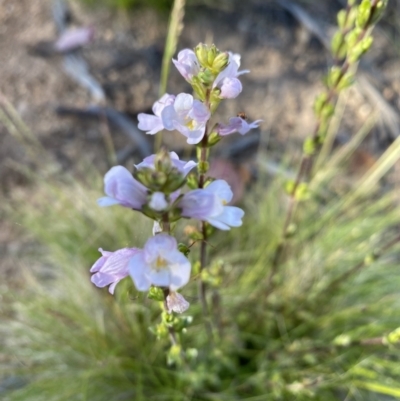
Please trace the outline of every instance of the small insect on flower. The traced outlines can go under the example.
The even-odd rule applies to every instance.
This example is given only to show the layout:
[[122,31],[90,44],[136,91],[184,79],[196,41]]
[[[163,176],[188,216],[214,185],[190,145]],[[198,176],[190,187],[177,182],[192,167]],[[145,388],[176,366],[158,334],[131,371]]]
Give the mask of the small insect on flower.
[[239,117],[243,119],[243,120],[247,120],[247,114],[244,112],[238,112],[237,115],[237,117]]

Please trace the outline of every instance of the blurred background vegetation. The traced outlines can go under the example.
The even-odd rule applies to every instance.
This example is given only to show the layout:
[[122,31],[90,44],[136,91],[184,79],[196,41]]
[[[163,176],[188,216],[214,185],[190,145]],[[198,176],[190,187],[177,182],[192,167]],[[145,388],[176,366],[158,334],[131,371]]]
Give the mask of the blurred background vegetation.
[[[219,48],[241,53],[243,68],[252,70],[243,80],[244,90],[241,97],[222,106],[217,118],[225,120],[243,110],[252,119],[265,119],[259,132],[227,142],[216,152],[211,171],[231,181],[239,204],[246,210],[244,227],[214,238],[211,259],[212,283],[222,282],[211,298],[220,340],[212,345],[203,330],[195,279],[185,290],[193,320],[182,340],[186,348],[197,349],[197,356],[185,368],[166,365],[167,340],[157,341],[148,328],[160,321],[157,307],[135,290],[129,279],[120,284],[115,298],[91,285],[88,269],[98,257],[98,246],[111,251],[126,246],[141,246],[151,232],[151,222],[122,208],[98,209],[96,199],[102,195],[102,175],[113,163],[125,164],[130,170],[154,145],[136,130],[136,113],[148,110],[158,96],[171,1],[94,1],[48,2],[22,0],[17,3],[1,4],[0,50],[7,61],[1,65],[0,106],[0,272],[0,398],[7,401],[116,400],[391,400],[400,398],[400,323],[399,168],[400,146],[399,1],[390,0],[387,13],[375,31],[372,52],[360,63],[357,83],[341,96],[308,196],[298,207],[293,233],[276,277],[268,283],[275,248],[279,242],[288,202],[284,184],[294,176],[301,154],[301,143],[315,123],[311,104],[322,88],[321,79],[332,61],[323,41],[332,35],[336,12],[345,4],[340,1],[257,1],[189,2],[174,23],[179,49],[203,42],[215,42]],[[62,26],[94,26],[96,39],[71,54],[55,54],[52,45]],[[167,88],[170,93],[190,90],[172,68]],[[163,137],[167,143],[187,158],[188,152],[179,136]],[[191,257],[194,262],[198,250],[194,248]]]

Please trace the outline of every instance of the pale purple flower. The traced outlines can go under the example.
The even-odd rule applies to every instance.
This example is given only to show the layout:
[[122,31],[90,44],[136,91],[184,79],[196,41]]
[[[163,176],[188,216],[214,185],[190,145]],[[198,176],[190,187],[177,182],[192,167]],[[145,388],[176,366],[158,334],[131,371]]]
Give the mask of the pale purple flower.
[[161,192],[154,192],[151,196],[150,202],[149,203],[149,207],[154,210],[157,211],[162,211],[168,208],[169,205],[165,197],[165,194]]
[[112,295],[118,282],[129,275],[128,266],[129,260],[141,250],[134,248],[125,248],[112,252],[105,251],[101,248],[98,248],[102,255],[94,264],[90,270],[91,273],[96,273],[92,275],[91,280],[97,287],[104,287],[110,284],[109,291]]
[[164,126],[161,118],[161,114],[164,108],[174,103],[175,99],[175,95],[164,94],[159,100],[154,103],[152,108],[154,115],[143,113],[138,114],[138,118],[139,122],[138,127],[140,130],[147,131],[146,134],[150,134],[152,135],[164,129]]
[[191,82],[192,78],[197,75],[200,71],[200,67],[197,58],[195,54],[192,50],[188,49],[184,49],[178,53],[177,60],[173,59],[172,60],[174,64],[183,77],[189,82]]
[[94,27],[81,27],[83,28],[66,29],[60,36],[57,40],[54,45],[55,50],[62,53],[71,51],[79,48],[89,43],[93,40],[94,36]]
[[253,122],[249,123],[244,119],[240,117],[234,117],[229,119],[229,125],[218,124],[216,130],[220,136],[225,136],[233,133],[238,132],[242,135],[244,135],[252,129],[259,127],[259,123],[264,120],[257,120]]
[[[193,161],[186,162],[182,160],[179,160],[179,156],[174,152],[169,152],[172,164],[184,177],[198,164]],[[145,168],[150,168],[155,169],[155,165],[154,163],[156,156],[154,153],[153,155],[146,157],[142,162],[134,166],[138,169]]]
[[177,96],[173,105],[172,104],[164,108],[161,114],[162,121],[165,129],[171,131],[176,129],[185,136],[187,137],[187,143],[192,144],[196,144],[200,142],[204,136],[206,124],[210,117],[210,112],[206,106],[201,101],[194,99],[192,95],[183,93]]
[[242,218],[244,214],[243,210],[234,206],[225,206],[232,200],[233,194],[228,184],[223,180],[216,180],[210,184],[204,189],[197,189],[189,192],[183,196],[178,205],[182,210],[182,216],[206,221],[213,226],[222,230],[228,230],[232,227],[238,227],[242,225]]
[[132,257],[129,262],[129,273],[133,280],[136,287],[139,291],[148,291],[151,285],[168,288],[173,292],[187,284],[190,278],[191,265],[188,259],[178,250],[175,238],[163,233],[154,236],[148,239],[143,249]]
[[166,301],[169,314],[170,313],[174,312],[178,313],[182,313],[186,311],[189,308],[190,304],[181,294],[173,291],[170,291],[169,295],[167,296]]
[[226,68],[218,74],[213,84],[213,88],[217,87],[221,89],[220,97],[230,99],[235,98],[241,93],[242,89],[242,85],[240,81],[237,77],[245,73],[249,73],[249,70],[238,71],[240,64],[240,55],[229,52],[229,62]]
[[147,189],[141,183],[134,179],[131,173],[123,166],[114,166],[106,174],[104,178],[104,189],[107,196],[98,199],[98,205],[104,207],[119,204],[123,206],[138,210],[140,210],[147,200]]

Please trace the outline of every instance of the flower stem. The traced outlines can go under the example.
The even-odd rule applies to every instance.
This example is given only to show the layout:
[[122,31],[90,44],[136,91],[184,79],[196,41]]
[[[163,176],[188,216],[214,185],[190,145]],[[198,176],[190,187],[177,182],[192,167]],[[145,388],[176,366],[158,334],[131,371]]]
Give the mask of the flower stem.
[[[213,330],[209,314],[209,309],[207,299],[207,287],[201,276],[201,273],[206,266],[207,260],[207,227],[206,222],[201,222],[202,241],[200,247],[200,277],[198,287],[198,295],[201,303],[204,321],[208,337],[213,340]],[[198,180],[198,186],[200,189],[204,188],[206,177],[206,170],[203,168],[207,165],[208,159],[208,125],[207,123],[205,130],[204,136],[199,146],[201,146],[198,163],[199,161],[200,170]],[[209,109],[209,93],[204,104],[206,104]]]
[[[207,294],[207,288],[206,283],[202,280],[201,273],[198,288],[198,292],[202,307],[203,316],[205,320],[205,325],[207,332],[209,338],[213,339],[213,329],[210,321],[208,304],[207,299],[206,292]],[[206,223],[202,221],[202,233],[203,237],[200,248],[200,274],[206,266],[206,258],[207,254],[206,249],[207,234],[206,229]]]
[[[164,232],[168,234],[170,234],[171,229],[171,225],[170,225],[168,213],[163,214],[162,223],[162,232]],[[177,335],[174,328],[170,326],[168,326],[168,331],[171,344],[173,346],[179,345],[179,343]],[[169,294],[169,288],[163,288],[164,299],[163,306],[165,312],[169,313],[169,311],[167,303],[167,298]]]

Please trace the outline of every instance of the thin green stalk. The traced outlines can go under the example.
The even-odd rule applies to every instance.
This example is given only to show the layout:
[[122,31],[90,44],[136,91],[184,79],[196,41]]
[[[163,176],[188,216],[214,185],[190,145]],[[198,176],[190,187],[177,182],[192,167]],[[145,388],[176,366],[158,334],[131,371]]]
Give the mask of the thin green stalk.
[[[169,236],[171,233],[171,225],[169,221],[169,217],[167,212],[163,215],[162,224],[162,232],[167,233]],[[174,328],[168,325],[168,332],[170,340],[172,346],[176,346],[179,345],[178,337],[176,332]],[[163,308],[165,312],[169,313],[169,311],[167,303],[167,298],[170,292],[169,288],[163,288],[164,299],[163,304]],[[183,358],[183,354],[182,352],[182,356]]]
[[318,172],[320,168],[327,159],[332,150],[335,139],[339,130],[340,125],[343,118],[344,113],[348,97],[346,93],[341,93],[339,96],[335,111],[335,113],[329,126],[328,132],[320,151],[316,160],[314,169],[314,173]]
[[380,11],[377,9],[379,0],[373,0],[371,4],[370,14],[368,18],[353,44],[353,52],[348,50],[341,65],[338,70],[331,70],[327,78],[327,82],[331,81],[327,86],[326,94],[321,104],[321,110],[317,114],[318,118],[312,134],[309,138],[307,145],[311,149],[304,150],[297,175],[289,192],[289,205],[287,210],[280,241],[277,246],[273,257],[271,270],[267,278],[267,295],[271,292],[273,287],[274,277],[277,272],[280,261],[286,245],[298,201],[296,196],[300,186],[304,180],[309,181],[315,158],[319,153],[328,127],[334,113],[337,103],[332,104],[337,95],[343,88],[342,86],[346,84],[346,78],[351,68],[356,67],[359,60],[354,58],[354,51],[358,45],[362,44],[364,39],[372,29],[376,21],[373,20],[374,14]]
[[[213,337],[213,329],[210,321],[209,310],[207,299],[207,285],[203,280],[201,276],[201,272],[205,269],[207,262],[207,227],[206,222],[201,222],[201,226],[202,240],[200,246],[200,275],[198,287],[198,291],[200,302],[201,302],[203,315],[208,336],[211,340]],[[206,177],[206,171],[203,167],[207,164],[208,152],[208,127],[206,126],[205,134],[201,142],[200,158],[199,159],[200,171],[198,181],[198,188],[204,188],[205,181]]]

